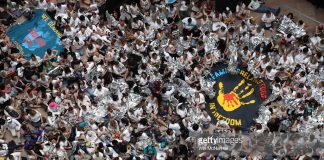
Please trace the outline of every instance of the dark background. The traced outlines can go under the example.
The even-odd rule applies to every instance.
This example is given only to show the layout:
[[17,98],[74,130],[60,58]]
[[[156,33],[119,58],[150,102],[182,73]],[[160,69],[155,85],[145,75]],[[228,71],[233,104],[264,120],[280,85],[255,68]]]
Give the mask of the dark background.
[[306,0],[310,2],[314,5],[316,6],[314,7],[319,7],[324,8],[324,0]]

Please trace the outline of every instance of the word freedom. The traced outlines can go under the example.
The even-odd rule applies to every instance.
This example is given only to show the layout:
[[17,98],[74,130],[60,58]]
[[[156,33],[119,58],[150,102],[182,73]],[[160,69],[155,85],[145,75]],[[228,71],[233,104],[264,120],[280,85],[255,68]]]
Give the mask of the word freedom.
[[241,119],[238,119],[228,118],[224,116],[218,112],[217,112],[216,108],[215,103],[210,103],[209,105],[213,115],[216,119],[217,121],[222,120],[226,121],[229,125],[234,126],[241,126],[242,124],[242,123]]

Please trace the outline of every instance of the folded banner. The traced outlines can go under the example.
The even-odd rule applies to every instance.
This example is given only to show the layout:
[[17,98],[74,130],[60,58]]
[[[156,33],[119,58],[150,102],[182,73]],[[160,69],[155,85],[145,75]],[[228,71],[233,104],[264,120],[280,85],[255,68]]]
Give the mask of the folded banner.
[[253,75],[244,69],[239,67],[236,70],[236,74],[231,74],[227,69],[227,65],[223,63],[218,63],[211,69],[211,75],[209,78],[210,81],[216,82],[214,87],[216,94],[214,98],[209,100],[207,110],[211,116],[214,123],[218,121],[223,120],[227,122],[230,126],[234,126],[246,128],[251,126],[253,119],[258,116],[258,111],[259,107],[267,98],[270,94],[269,83],[263,79],[254,78]]
[[52,48],[63,52],[63,48],[61,44],[60,39],[62,35],[55,27],[55,23],[48,15],[45,11],[39,10],[35,10],[33,18],[31,20],[27,20],[23,23],[19,25],[19,24],[13,26],[8,30],[7,35],[19,50],[22,55],[27,59],[30,59],[31,54],[34,54],[42,58],[47,49]]

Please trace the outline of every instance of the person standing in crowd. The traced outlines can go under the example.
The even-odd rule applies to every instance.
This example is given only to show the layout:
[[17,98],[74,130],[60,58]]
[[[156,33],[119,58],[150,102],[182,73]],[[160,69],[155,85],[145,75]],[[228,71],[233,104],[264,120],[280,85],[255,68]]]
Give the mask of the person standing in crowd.
[[7,128],[10,132],[13,137],[17,137],[17,138],[20,143],[21,132],[20,134],[21,126],[20,122],[15,119],[11,118],[12,117],[7,117],[6,128],[7,126]]

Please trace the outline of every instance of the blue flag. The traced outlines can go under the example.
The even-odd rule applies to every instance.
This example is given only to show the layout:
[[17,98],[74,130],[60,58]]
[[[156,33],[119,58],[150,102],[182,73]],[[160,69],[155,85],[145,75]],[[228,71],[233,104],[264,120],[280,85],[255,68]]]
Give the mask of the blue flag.
[[34,17],[30,20],[25,21],[24,23],[13,26],[8,30],[7,35],[19,50],[22,55],[27,59],[30,59],[32,53],[42,58],[48,48],[53,49],[60,51],[63,51],[63,47],[60,41],[62,35],[55,27],[55,21],[52,20],[45,11],[41,10],[34,10]]

